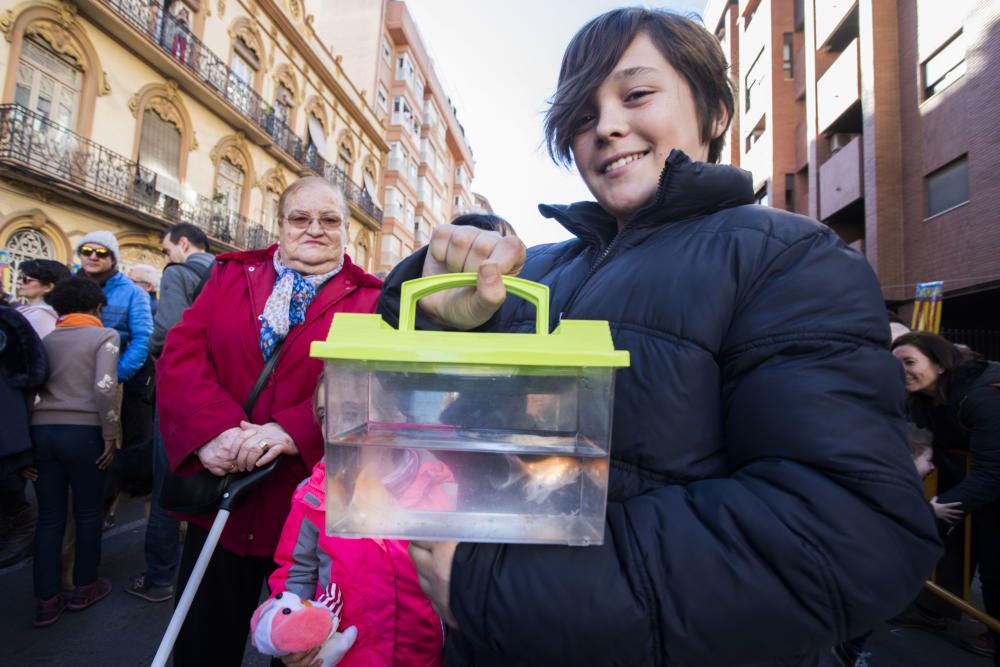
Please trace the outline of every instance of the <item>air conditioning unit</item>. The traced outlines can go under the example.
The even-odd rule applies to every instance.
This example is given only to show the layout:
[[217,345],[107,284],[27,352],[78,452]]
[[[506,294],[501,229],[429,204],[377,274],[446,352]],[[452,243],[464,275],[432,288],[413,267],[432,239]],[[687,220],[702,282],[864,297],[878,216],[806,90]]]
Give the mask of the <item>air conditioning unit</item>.
[[848,144],[857,135],[849,133],[835,133],[829,136],[829,147],[831,154],[835,153]]

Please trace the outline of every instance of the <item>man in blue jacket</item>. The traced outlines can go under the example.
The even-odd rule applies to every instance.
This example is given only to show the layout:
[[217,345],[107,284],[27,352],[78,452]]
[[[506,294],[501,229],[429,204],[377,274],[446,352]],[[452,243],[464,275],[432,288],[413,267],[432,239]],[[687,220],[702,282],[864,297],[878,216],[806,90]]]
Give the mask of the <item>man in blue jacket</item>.
[[111,231],[100,230],[86,234],[77,245],[83,275],[101,285],[108,302],[101,312],[102,322],[107,327],[113,328],[119,333],[121,341],[121,353],[118,370],[118,382],[127,382],[136,374],[145,362],[148,354],[148,341],[153,329],[153,323],[149,298],[145,291],[118,270],[120,258],[118,241]]

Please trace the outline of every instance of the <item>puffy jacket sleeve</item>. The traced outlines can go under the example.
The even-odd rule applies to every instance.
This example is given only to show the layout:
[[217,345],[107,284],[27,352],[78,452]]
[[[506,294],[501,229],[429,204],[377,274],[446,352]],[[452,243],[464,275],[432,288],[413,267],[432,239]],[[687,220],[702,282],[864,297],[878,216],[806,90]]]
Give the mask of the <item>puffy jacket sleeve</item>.
[[200,463],[192,455],[194,451],[227,429],[239,426],[240,421],[246,418],[242,405],[223,387],[212,359],[208,341],[208,328],[221,299],[225,298],[221,291],[219,273],[217,268],[194,304],[184,312],[181,322],[169,331],[163,354],[156,364],[157,391],[156,396],[158,413],[166,451],[172,469],[183,474],[200,470]]
[[138,372],[145,362],[148,355],[148,342],[153,330],[150,298],[140,287],[129,285],[128,307],[128,322],[129,338],[124,351],[119,358],[118,367],[118,376],[119,382],[125,382],[129,380]]
[[973,389],[965,398],[960,407],[959,416],[962,426],[970,431],[969,449],[972,459],[969,471],[962,482],[940,495],[939,502],[961,502],[963,510],[968,513],[976,512],[1000,497],[1000,387],[985,386]]
[[664,487],[608,506],[604,545],[584,548],[508,545],[460,544],[452,568],[450,604],[459,624],[461,640],[513,664],[654,665],[744,664],[800,656],[856,635],[902,609],[917,592],[940,552],[935,527],[908,453],[902,423],[902,372],[887,350],[888,336],[880,290],[864,259],[821,228],[792,243],[770,243],[754,258],[740,258],[737,304],[719,354],[722,410],[730,472],[727,477]]

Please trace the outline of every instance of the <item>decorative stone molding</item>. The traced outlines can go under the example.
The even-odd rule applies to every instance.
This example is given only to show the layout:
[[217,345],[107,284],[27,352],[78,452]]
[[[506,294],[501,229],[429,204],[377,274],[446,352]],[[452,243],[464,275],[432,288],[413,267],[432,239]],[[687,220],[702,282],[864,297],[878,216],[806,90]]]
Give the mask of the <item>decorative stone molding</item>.
[[325,106],[320,97],[313,95],[306,102],[304,108],[307,115],[311,115],[318,119],[325,132],[329,132],[329,126]]
[[292,102],[296,107],[300,104],[301,98],[299,86],[293,68],[288,64],[280,64],[274,71],[272,78],[276,88],[280,84],[285,86],[292,94]]
[[224,0],[218,0],[217,4],[217,8],[218,14],[220,18],[224,18],[226,6]]
[[252,159],[249,153],[245,136],[241,131],[221,139],[210,152],[210,159],[217,170],[220,160],[225,159],[242,170],[245,177],[244,190],[247,191],[256,186],[256,179]]
[[274,192],[280,195],[288,187],[288,179],[286,173],[280,164],[265,172],[259,180],[258,185],[262,195],[266,196],[268,191]]
[[267,60],[263,40],[256,24],[246,17],[242,17],[234,21],[228,32],[233,41],[240,39],[254,52],[263,68]]

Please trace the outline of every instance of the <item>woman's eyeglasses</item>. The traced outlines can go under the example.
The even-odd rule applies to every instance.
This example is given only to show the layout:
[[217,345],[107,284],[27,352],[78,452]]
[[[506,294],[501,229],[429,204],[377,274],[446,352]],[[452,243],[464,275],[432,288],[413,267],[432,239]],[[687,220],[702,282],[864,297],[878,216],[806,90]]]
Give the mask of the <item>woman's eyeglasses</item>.
[[317,221],[325,231],[333,231],[339,229],[342,224],[342,218],[335,214],[324,214],[319,216],[313,217],[303,214],[293,213],[284,218],[286,222],[294,228],[299,229],[306,229],[311,226],[313,221]]
[[40,280],[32,276],[27,275],[23,274],[19,276],[18,282],[22,284],[27,284],[31,282],[41,282]]
[[82,257],[89,257],[93,255],[100,259],[103,259],[111,255],[111,251],[104,248],[96,248],[85,245],[78,250],[78,254]]

